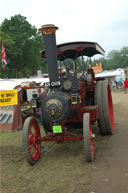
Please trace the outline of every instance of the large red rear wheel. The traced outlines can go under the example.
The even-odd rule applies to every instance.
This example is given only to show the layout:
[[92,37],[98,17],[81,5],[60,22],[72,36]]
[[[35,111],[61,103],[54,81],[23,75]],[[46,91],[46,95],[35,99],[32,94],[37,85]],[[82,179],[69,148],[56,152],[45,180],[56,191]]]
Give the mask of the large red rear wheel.
[[109,135],[113,133],[114,129],[114,116],[113,109],[112,98],[111,93],[110,86],[107,80],[103,80],[105,81],[99,81],[97,82],[96,91],[96,104],[98,104],[99,108],[99,117],[98,121],[100,132],[101,134],[105,135]]
[[29,164],[33,165],[39,160],[41,151],[40,133],[40,129],[38,123],[36,119],[32,117],[30,117],[26,119],[23,127],[23,135],[22,137],[23,149],[25,157],[25,158]]
[[114,117],[113,106],[111,92],[110,85],[109,85],[107,80],[105,81],[103,81],[102,86],[102,94],[103,106],[103,110],[104,118],[106,129],[108,135],[113,134],[114,130]]
[[92,162],[94,158],[94,155],[93,142],[92,128],[91,125],[90,114],[88,113],[84,113],[83,120],[83,133],[84,147],[85,155],[88,162]]

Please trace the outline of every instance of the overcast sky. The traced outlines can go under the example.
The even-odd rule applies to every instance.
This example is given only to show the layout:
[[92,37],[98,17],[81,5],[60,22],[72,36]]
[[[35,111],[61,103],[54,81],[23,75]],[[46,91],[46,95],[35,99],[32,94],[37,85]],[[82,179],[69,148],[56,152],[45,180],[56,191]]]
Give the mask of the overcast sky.
[[41,25],[50,24],[54,24],[60,28],[56,33],[56,39],[58,44],[61,43],[73,41],[93,41],[98,43],[106,52],[107,56],[108,52],[114,49],[117,50],[121,49],[124,46],[128,46],[128,0],[76,0],[16,0],[0,0],[0,9],[1,14],[0,23],[2,23],[5,18],[10,19],[10,17],[20,13],[23,16],[27,17],[28,22],[33,25],[37,28],[41,28]]

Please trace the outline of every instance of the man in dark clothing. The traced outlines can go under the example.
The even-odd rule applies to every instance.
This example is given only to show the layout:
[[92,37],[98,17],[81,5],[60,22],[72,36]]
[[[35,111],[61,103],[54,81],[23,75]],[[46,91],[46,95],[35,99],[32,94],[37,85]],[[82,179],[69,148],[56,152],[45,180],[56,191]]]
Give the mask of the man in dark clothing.
[[37,91],[38,103],[38,112],[37,113],[40,117],[41,115],[41,104],[42,102],[45,98],[47,96],[48,90],[47,88],[43,88],[43,92],[42,93],[40,87]]
[[37,92],[39,92],[37,94],[40,101],[43,101],[44,99],[47,95],[48,90],[49,89],[45,88],[44,88],[42,93],[40,88],[39,90],[38,88]]

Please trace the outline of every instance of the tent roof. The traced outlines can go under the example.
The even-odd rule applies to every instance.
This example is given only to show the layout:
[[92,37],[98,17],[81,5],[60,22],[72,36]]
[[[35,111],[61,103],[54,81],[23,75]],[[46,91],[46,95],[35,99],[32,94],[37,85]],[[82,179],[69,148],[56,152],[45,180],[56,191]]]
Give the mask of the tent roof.
[[30,82],[35,81],[37,83],[41,83],[42,86],[44,82],[49,82],[49,78],[32,78],[26,79],[22,78],[24,79],[1,79],[0,82],[0,90],[12,90],[17,86],[24,82]]
[[100,77],[115,77],[122,74],[122,72],[116,71],[117,70],[110,72],[104,72],[96,74],[95,73],[95,77],[99,78]]

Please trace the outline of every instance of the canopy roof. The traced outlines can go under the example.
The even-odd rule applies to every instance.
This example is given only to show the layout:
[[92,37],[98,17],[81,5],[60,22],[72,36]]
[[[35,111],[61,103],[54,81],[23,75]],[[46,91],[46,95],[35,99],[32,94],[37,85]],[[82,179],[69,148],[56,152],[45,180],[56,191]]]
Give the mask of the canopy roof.
[[[104,56],[105,52],[102,47],[101,47],[95,42],[68,42],[70,43],[66,43],[57,45],[57,52],[58,60],[62,61],[67,58],[75,59],[76,58],[79,56],[86,56],[91,57],[97,54],[100,54]],[[45,57],[45,50],[41,51],[41,54],[44,59]]]

